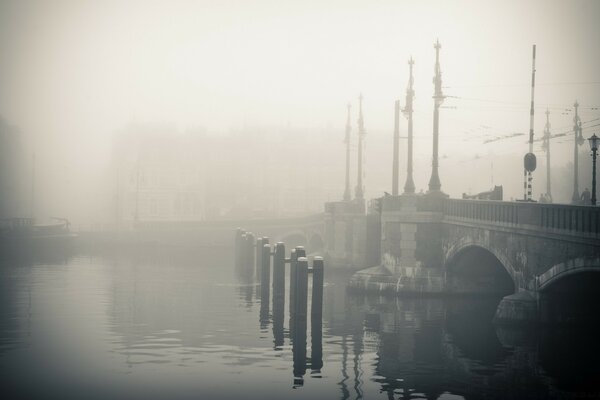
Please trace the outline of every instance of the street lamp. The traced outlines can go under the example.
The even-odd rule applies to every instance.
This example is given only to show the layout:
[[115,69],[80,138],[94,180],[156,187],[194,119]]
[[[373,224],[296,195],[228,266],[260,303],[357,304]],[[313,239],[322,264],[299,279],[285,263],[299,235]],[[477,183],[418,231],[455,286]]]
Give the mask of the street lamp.
[[596,206],[596,162],[599,140],[600,138],[594,134],[588,139],[592,154],[593,161],[592,166],[592,191],[591,204]]

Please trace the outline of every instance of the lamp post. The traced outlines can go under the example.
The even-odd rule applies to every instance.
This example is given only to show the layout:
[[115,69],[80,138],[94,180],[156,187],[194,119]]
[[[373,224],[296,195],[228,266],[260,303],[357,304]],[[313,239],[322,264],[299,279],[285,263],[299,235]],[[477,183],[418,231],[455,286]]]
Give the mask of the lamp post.
[[589,143],[592,153],[592,186],[591,203],[594,207],[596,204],[596,161],[599,141],[600,137],[599,139],[595,134],[588,138]]

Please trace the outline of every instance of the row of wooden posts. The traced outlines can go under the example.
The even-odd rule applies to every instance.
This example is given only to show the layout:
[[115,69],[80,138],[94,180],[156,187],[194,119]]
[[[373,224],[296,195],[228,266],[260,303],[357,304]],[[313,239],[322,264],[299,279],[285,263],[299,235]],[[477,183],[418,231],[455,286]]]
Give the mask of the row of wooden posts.
[[[236,269],[249,277],[254,276],[256,264],[256,276],[260,279],[261,301],[260,319],[263,329],[268,321],[270,290],[272,286],[273,320],[273,327],[275,338],[275,346],[283,346],[283,326],[285,303],[286,264],[290,264],[289,316],[289,330],[293,348],[295,385],[301,385],[306,371],[306,342],[309,287],[308,282],[310,273],[312,276],[311,311],[311,334],[312,342],[311,369],[316,372],[322,368],[322,322],[324,271],[323,257],[314,257],[311,269],[303,246],[292,248],[288,259],[285,255],[286,249],[284,243],[278,242],[272,247],[267,237],[257,237],[251,232],[247,232],[238,227],[235,237],[235,261]],[[274,268],[271,275],[271,264]]]
[[[290,264],[290,278],[289,311],[292,317],[297,315],[301,318],[307,316],[308,292],[308,277],[312,272],[312,288],[311,319],[322,317],[323,288],[324,280],[324,263],[322,257],[314,257],[312,268],[309,268],[306,252],[303,246],[298,246],[291,250],[289,259],[285,257],[285,244],[279,241],[272,248],[267,237],[256,238],[252,232],[246,232],[239,227],[236,232],[235,243],[235,256],[236,268],[245,269],[248,274],[253,274],[256,264],[257,274],[260,278],[261,288],[261,298],[263,293],[269,293],[271,285],[273,292],[273,305],[281,303],[285,296],[285,279],[286,275],[285,264]],[[273,268],[271,284],[271,257]]]

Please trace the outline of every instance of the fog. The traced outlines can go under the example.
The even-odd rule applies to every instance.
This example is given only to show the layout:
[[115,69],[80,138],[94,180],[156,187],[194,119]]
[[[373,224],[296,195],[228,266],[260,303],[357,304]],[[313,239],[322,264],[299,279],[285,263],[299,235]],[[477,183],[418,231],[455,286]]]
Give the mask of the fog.
[[[504,185],[504,199],[523,198],[523,156],[527,151],[532,45],[536,43],[535,139],[542,138],[548,108],[553,134],[573,130],[573,104],[577,99],[585,138],[598,131],[600,96],[600,58],[597,39],[600,2],[518,1],[479,2],[459,1],[196,1],[0,1],[0,100],[2,167],[2,216],[62,216],[77,225],[112,224],[121,219],[146,219],[211,219],[297,215],[320,212],[325,201],[340,200],[344,189],[346,103],[351,103],[352,137],[351,186],[356,185],[356,159],[358,96],[364,94],[363,113],[367,134],[364,154],[365,198],[370,199],[391,191],[392,139],[396,98],[404,107],[408,76],[408,57],[415,58],[415,183],[418,190],[426,190],[431,170],[434,52],[433,44],[438,38],[442,46],[440,58],[445,99],[440,115],[440,175],[443,191],[452,197],[489,190],[493,185]],[[572,192],[573,132],[551,141],[554,201],[569,202]],[[533,149],[539,160],[533,183],[533,199],[546,191],[545,156],[538,141]],[[591,182],[591,160],[586,142],[580,148],[580,192]],[[176,194],[174,198],[131,198],[132,194],[153,185]],[[406,142],[400,141],[400,187],[406,176]],[[406,136],[406,119],[401,118],[401,136]],[[160,211],[171,200],[173,212]]]

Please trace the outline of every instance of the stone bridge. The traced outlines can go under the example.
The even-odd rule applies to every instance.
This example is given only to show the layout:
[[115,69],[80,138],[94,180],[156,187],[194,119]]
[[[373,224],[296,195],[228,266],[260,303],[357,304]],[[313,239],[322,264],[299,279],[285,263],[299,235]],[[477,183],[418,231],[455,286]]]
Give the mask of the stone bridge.
[[136,232],[138,240],[160,244],[169,245],[209,246],[222,245],[228,246],[232,245],[236,228],[240,227],[260,237],[267,236],[273,244],[281,240],[289,246],[305,246],[309,254],[324,252],[324,214],[316,214],[306,216],[298,217],[263,219],[252,219],[204,221],[151,221],[139,223]]
[[562,310],[566,292],[570,300],[574,292],[578,293],[577,303],[589,303],[600,283],[600,207],[513,202],[448,199],[442,196],[414,196],[389,196],[381,198],[379,205],[381,244],[381,259],[374,267],[358,272],[352,280],[350,287],[403,294],[416,293],[459,294],[493,294],[507,295],[500,305],[496,316],[498,321],[528,320],[537,319],[565,322],[572,316]]

